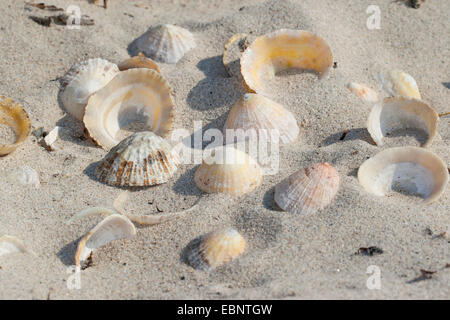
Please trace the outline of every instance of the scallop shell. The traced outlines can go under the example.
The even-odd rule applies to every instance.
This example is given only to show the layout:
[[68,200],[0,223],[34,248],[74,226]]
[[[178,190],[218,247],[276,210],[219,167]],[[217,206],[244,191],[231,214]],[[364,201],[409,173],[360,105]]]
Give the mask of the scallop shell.
[[311,214],[326,207],[332,202],[338,191],[340,178],[337,171],[330,165],[326,163],[316,163],[309,167],[303,168],[299,170],[284,180],[275,187],[275,194],[274,198],[277,205],[282,209],[288,212],[296,214]]
[[202,164],[198,168],[194,176],[194,181],[198,188],[207,193],[224,193],[234,195],[242,195],[253,190],[261,184],[262,180],[262,170],[258,163],[247,154],[233,147],[227,146],[211,149],[211,154],[205,157]]
[[410,75],[402,71],[398,70],[393,70],[388,72],[378,74],[378,78],[380,83],[382,87],[389,95],[394,96],[401,96],[419,99],[421,99],[421,95],[418,88],[417,84],[414,78]]
[[444,191],[449,179],[448,169],[442,160],[433,153],[422,148],[416,147],[397,147],[384,150],[373,157],[365,161],[360,167],[358,171],[358,179],[361,186],[369,193],[379,196],[384,196],[394,191],[423,198],[425,203],[430,203],[438,199]]
[[294,68],[313,70],[320,76],[325,76],[333,63],[333,59],[331,50],[327,43],[321,38],[310,32],[301,30],[296,30],[282,29],[259,37],[246,49],[241,58],[241,72],[246,83],[250,89],[257,93],[270,94],[269,92],[265,92],[264,82],[264,78],[270,78],[274,76],[276,72],[287,69]]
[[169,143],[159,136],[151,132],[140,132],[127,137],[116,146],[112,148],[109,152],[96,168],[94,172],[95,177],[100,181],[110,185],[119,186],[150,186],[167,182],[172,176],[177,169],[180,162],[179,156]]
[[299,134],[299,128],[296,119],[292,113],[279,104],[261,95],[249,93],[245,93],[232,108],[225,123],[224,131],[227,136],[227,130],[232,130],[243,129],[244,131],[253,129],[257,132],[261,130],[277,130],[282,143],[290,143],[296,140]]
[[375,105],[372,109],[367,122],[367,128],[373,140],[379,145],[383,145],[383,138],[396,130],[403,129],[409,129],[413,128],[421,130],[427,133],[427,139],[423,144],[423,148],[429,145],[436,134],[438,120],[439,118],[435,111],[423,101],[411,98],[401,97],[390,97]]
[[163,137],[171,130],[173,114],[173,103],[169,84],[160,74],[152,70],[139,68],[140,69],[132,69],[121,72],[109,83],[90,98],[84,118],[85,125],[91,137],[101,146],[106,149],[110,149],[119,143],[122,139],[123,130],[130,125],[140,125],[131,131],[151,131]]
[[220,266],[233,260],[240,256],[245,251],[246,245],[246,241],[239,233],[239,232],[232,228],[227,228],[218,231],[212,232],[200,238],[193,246],[188,254],[187,258],[189,262],[195,269],[206,270],[210,270]]
[[136,47],[138,51],[155,60],[165,63],[174,64],[178,62],[185,54],[196,46],[195,39],[191,32],[183,28],[169,24],[165,24],[149,28],[148,31],[136,40]]
[[108,216],[90,231],[80,240],[75,256],[75,265],[78,266],[90,256],[93,250],[105,245],[114,240],[125,239],[135,236],[136,230],[131,221],[126,217],[119,214],[114,214]]
[[367,102],[374,102],[378,101],[378,94],[374,90],[367,86],[366,85],[353,82],[351,82],[347,84],[347,88],[354,94],[358,97]]
[[160,71],[156,63],[149,58],[145,57],[141,52],[137,56],[127,59],[122,62],[118,65],[119,70],[122,71],[135,68],[146,68],[154,70],[159,73],[160,73]]
[[63,88],[61,95],[61,101],[65,110],[74,117],[79,120],[83,120],[86,106],[91,95],[93,94],[102,88],[107,84],[118,74],[119,70],[115,64],[103,59],[98,58],[96,59],[91,59],[74,65],[68,72],[61,81]]
[[5,125],[11,128],[14,132],[16,137],[14,143],[10,144],[0,144],[0,156],[6,155],[12,152],[23,142],[24,142],[29,135],[31,130],[31,124],[28,116],[26,112],[20,104],[4,96],[0,96],[0,124]]
[[12,253],[28,253],[30,252],[25,246],[21,240],[15,237],[7,235],[4,235],[0,237],[0,256]]
[[39,188],[40,184],[39,174],[32,168],[28,166],[21,166],[23,167],[16,168],[8,171],[6,174],[7,179],[12,183],[21,185],[26,186],[26,185],[30,185],[37,189]]

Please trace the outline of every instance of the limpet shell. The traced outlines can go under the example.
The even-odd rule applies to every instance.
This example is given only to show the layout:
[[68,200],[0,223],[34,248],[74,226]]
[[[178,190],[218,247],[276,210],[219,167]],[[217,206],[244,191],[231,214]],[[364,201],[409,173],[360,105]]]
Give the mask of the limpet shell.
[[135,132],[146,131],[151,131],[163,137],[171,130],[173,113],[173,104],[170,86],[166,80],[158,73],[153,70],[142,68],[121,71],[116,77],[103,88],[93,95],[89,100],[84,118],[84,123],[90,135],[99,145],[108,150],[118,144],[123,138],[122,134],[127,127],[134,125],[130,130]]
[[90,59],[74,65],[63,78],[61,82],[63,90],[60,96],[64,109],[72,116],[81,121],[84,115],[86,106],[90,97],[93,94],[102,88],[114,78],[119,72],[118,66],[104,59],[97,58],[95,59]]
[[212,149],[210,154],[204,157],[203,163],[199,166],[194,175],[194,181],[198,188],[207,193],[224,193],[236,196],[245,194],[253,190],[261,184],[262,180],[262,170],[257,162],[244,152],[230,146],[225,146]]
[[31,124],[28,115],[21,105],[9,98],[0,95],[0,124],[5,125],[11,128],[14,132],[16,137],[14,143],[10,144],[0,144],[0,156],[6,155],[16,150],[19,145],[26,140],[30,133],[31,129]]
[[116,146],[112,148],[102,161],[98,164],[94,171],[95,177],[100,181],[113,186],[150,186],[167,182],[172,176],[177,169],[180,163],[180,159],[174,148],[165,140],[161,137],[151,132],[138,132],[126,138]]
[[333,59],[331,50],[327,43],[321,38],[310,32],[302,30],[283,29],[258,37],[244,52],[240,60],[242,76],[250,89],[257,93],[261,93],[269,96],[271,92],[266,92],[264,85],[264,78],[271,78],[279,71],[292,68],[298,68],[315,71],[321,77],[327,74],[333,63]]
[[375,90],[374,90],[366,85],[353,82],[351,82],[347,84],[347,88],[354,94],[358,97],[367,102],[374,102],[378,101],[378,95]]
[[141,52],[137,56],[127,59],[122,62],[118,65],[119,70],[122,71],[135,68],[146,68],[154,70],[159,73],[160,73],[160,71],[156,63],[149,58],[145,57]]
[[418,88],[417,84],[414,78],[410,75],[400,70],[394,70],[378,74],[378,79],[382,87],[389,95],[394,96],[401,96],[419,99],[421,99],[421,95]]
[[373,157],[365,161],[360,167],[358,171],[358,179],[361,186],[369,193],[379,196],[384,196],[394,191],[409,195],[418,196],[424,199],[424,203],[430,203],[437,200],[444,191],[449,179],[448,168],[441,159],[433,153],[423,148],[417,147],[397,147],[384,150]]
[[264,130],[268,132],[271,130],[277,130],[281,142],[285,144],[290,143],[296,140],[300,131],[296,120],[293,114],[281,105],[259,94],[245,93],[231,109],[224,127],[224,134],[228,137],[227,131],[241,129],[245,131],[253,129],[257,132]]
[[278,184],[275,188],[274,200],[279,207],[284,210],[291,213],[305,215],[314,213],[328,206],[333,200],[338,192],[340,179],[337,171],[330,165],[326,163],[317,163],[308,167],[302,168]]
[[216,268],[237,258],[245,251],[246,245],[246,241],[239,232],[232,228],[228,228],[212,232],[200,238],[187,255],[188,262],[196,269],[205,270],[210,270]]
[[21,240],[15,237],[7,235],[4,235],[0,237],[0,256],[12,253],[32,253],[26,247]]
[[373,140],[379,145],[383,145],[383,138],[397,130],[404,129],[417,129],[422,130],[427,133],[427,138],[422,147],[428,146],[436,135],[437,125],[439,117],[437,113],[427,104],[423,101],[411,98],[401,97],[391,97],[385,99],[381,102],[373,106],[368,118],[367,125],[368,130]]

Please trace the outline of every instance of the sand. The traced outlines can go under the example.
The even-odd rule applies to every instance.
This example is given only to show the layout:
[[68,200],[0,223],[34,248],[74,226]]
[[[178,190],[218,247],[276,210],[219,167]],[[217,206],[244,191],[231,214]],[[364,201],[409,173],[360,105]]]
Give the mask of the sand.
[[[0,158],[3,173],[26,164],[40,174],[40,189],[13,184],[2,178],[0,185],[0,233],[19,237],[37,255],[13,254],[0,257],[0,299],[267,299],[388,299],[446,299],[450,297],[449,239],[441,234],[449,229],[450,195],[448,187],[437,202],[424,206],[401,195],[378,197],[368,194],[359,185],[356,176],[357,170],[364,160],[386,148],[373,145],[364,126],[371,107],[349,93],[345,86],[349,81],[361,82],[377,89],[376,74],[382,70],[401,69],[415,77],[424,99],[438,112],[449,112],[450,43],[448,17],[450,1],[426,1],[420,9],[413,9],[398,1],[352,1],[340,0],[270,1],[188,1],[110,1],[107,10],[83,0],[45,1],[65,9],[73,3],[95,20],[95,25],[72,31],[61,25],[41,26],[27,18],[31,14],[54,14],[24,8],[24,1],[4,0],[0,2],[0,76],[0,94],[11,97],[24,105],[33,125],[49,131],[57,125],[66,128],[54,152],[48,152],[31,137],[9,156]],[[309,73],[289,73],[275,78],[272,98],[292,111],[302,125],[300,140],[280,149],[280,166],[277,174],[264,177],[263,184],[253,192],[238,198],[221,195],[204,195],[196,188],[192,179],[196,164],[183,165],[167,184],[133,192],[128,207],[136,213],[166,212],[188,208],[202,195],[202,205],[185,218],[152,227],[139,227],[136,238],[114,242],[93,253],[93,265],[81,272],[81,289],[69,290],[67,284],[77,241],[102,218],[91,217],[67,226],[64,222],[80,210],[97,205],[110,206],[122,190],[96,182],[91,173],[95,165],[106,153],[83,138],[83,127],[63,111],[58,104],[59,78],[76,62],[83,59],[101,57],[117,63],[128,57],[127,46],[150,26],[161,23],[173,23],[192,30],[198,45],[175,65],[158,64],[175,92],[175,128],[185,128],[193,132],[193,121],[202,120],[203,129],[222,128],[230,108],[242,94],[233,78],[229,78],[221,61],[223,45],[234,33],[262,34],[282,28],[305,29],[322,36],[331,46],[337,66],[324,81]],[[335,201],[327,208],[313,215],[303,217],[275,210],[273,206],[273,186],[299,168],[324,160],[335,166],[341,177],[341,186]],[[197,271],[185,263],[184,250],[192,240],[203,234],[224,226],[234,226],[247,239],[248,248],[242,257],[211,272]],[[448,118],[440,121],[437,136],[429,148],[448,164],[450,160],[450,131]],[[366,27],[367,7],[376,2],[381,12],[380,30],[370,30]],[[377,266],[381,273],[381,289],[372,291],[366,286],[368,266]],[[382,247],[382,254],[372,256],[354,255],[360,247]],[[437,271],[430,280],[421,277],[420,269]],[[349,130],[344,140],[339,140],[344,130]]]

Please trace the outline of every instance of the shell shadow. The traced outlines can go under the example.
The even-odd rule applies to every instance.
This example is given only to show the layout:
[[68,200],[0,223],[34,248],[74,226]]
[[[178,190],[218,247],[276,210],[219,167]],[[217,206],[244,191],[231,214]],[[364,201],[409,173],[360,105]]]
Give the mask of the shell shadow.
[[275,190],[275,186],[274,186],[269,189],[269,190],[265,192],[262,203],[265,208],[272,211],[283,212],[283,211],[276,203],[274,199]]
[[194,182],[194,174],[197,168],[198,167],[195,167],[188,170],[179,177],[177,181],[173,184],[172,190],[178,194],[183,195],[191,195],[200,196],[203,194],[202,191],[197,188]]
[[202,235],[190,241],[182,250],[179,257],[180,261],[185,264],[190,266],[195,269],[195,266],[193,266],[189,259],[189,257],[190,253],[198,247],[204,236]]
[[353,129],[346,131],[341,131],[333,134],[329,136],[321,142],[321,146],[328,146],[335,143],[343,141],[358,140],[360,140],[368,143],[372,145],[376,145],[375,143],[370,136],[370,135],[366,128],[355,128],[357,129]]
[[59,126],[63,128],[68,129],[67,133],[62,132],[59,137],[61,140],[73,143],[83,147],[97,148],[97,146],[88,136],[82,123],[75,119],[71,116],[67,114],[56,122],[56,126]]
[[67,244],[58,251],[57,256],[63,264],[67,266],[71,266],[75,264],[74,259],[75,255],[78,245],[78,243],[82,237],[80,237],[75,240]]
[[442,82],[443,86],[447,88],[448,89],[450,89],[450,82]]

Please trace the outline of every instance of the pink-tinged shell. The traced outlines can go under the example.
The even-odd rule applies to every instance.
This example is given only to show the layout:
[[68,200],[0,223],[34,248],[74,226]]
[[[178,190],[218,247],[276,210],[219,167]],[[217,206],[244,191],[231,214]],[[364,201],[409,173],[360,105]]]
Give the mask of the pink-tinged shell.
[[330,165],[326,163],[316,163],[309,167],[303,168],[299,170],[284,180],[275,187],[275,202],[280,208],[288,212],[296,214],[311,214],[326,207],[332,202],[338,191],[339,187],[339,176],[337,171]]
[[213,232],[212,232],[202,237],[198,242],[191,250],[188,254],[188,261],[195,269],[206,270],[210,270],[216,268],[237,258],[245,251],[246,245],[246,241],[239,232],[232,228],[227,228]]
[[354,94],[358,97],[367,102],[374,102],[378,101],[378,95],[375,90],[363,84],[355,83],[356,82],[351,82],[347,84],[347,88]]

